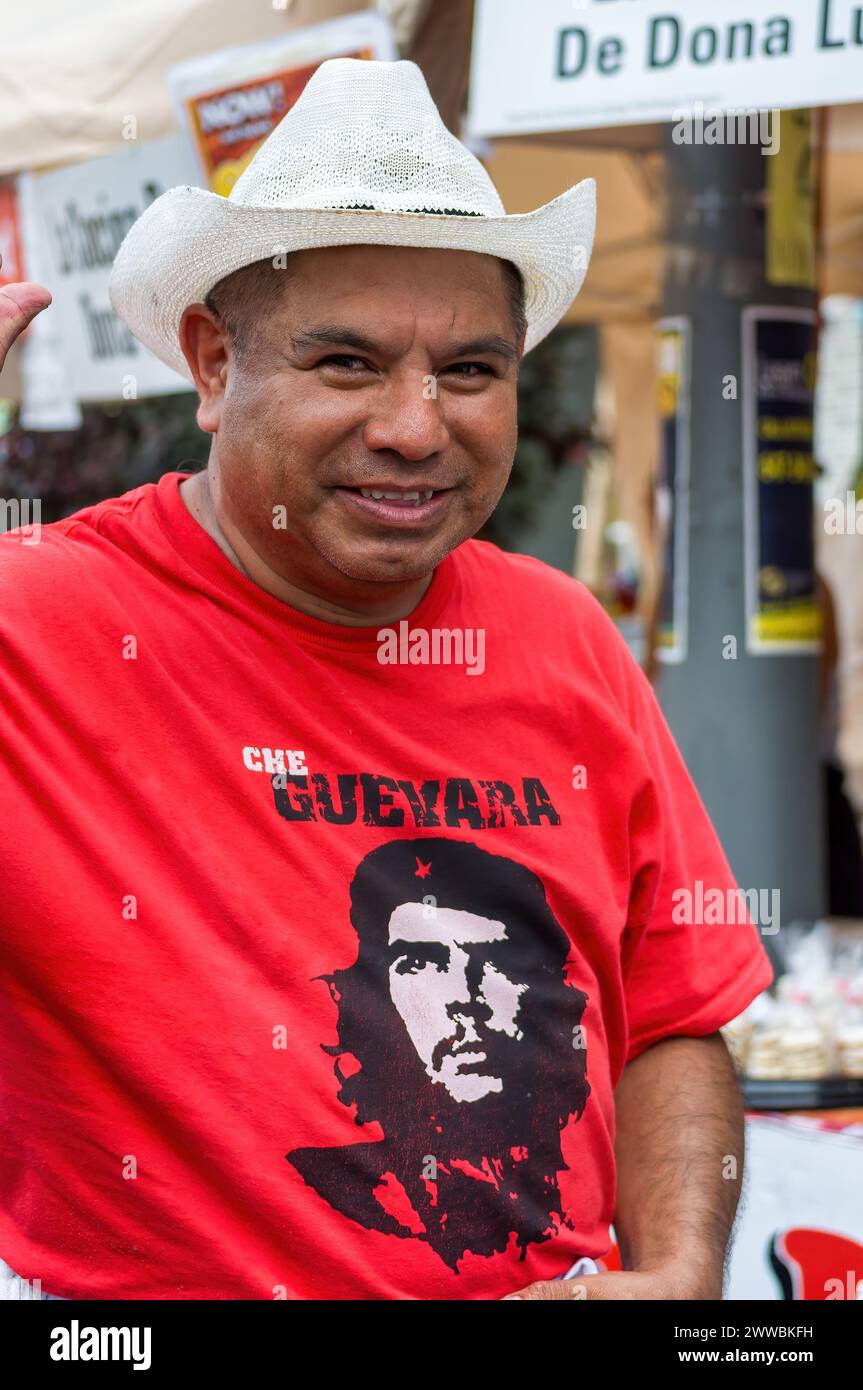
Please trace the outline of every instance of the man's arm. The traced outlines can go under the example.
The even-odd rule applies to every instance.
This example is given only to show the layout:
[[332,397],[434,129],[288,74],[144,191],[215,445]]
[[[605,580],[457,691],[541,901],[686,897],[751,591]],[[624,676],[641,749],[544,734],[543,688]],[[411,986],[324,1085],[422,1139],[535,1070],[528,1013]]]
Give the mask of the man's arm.
[[703,1038],[672,1037],[648,1049],[626,1067],[616,1090],[618,1188],[615,1226],[624,1269],[636,1271],[674,1271],[682,1286],[694,1290],[678,1297],[721,1298],[725,1253],[739,1198],[742,1175],[744,1139],[743,1107],[733,1063],[720,1033]]
[[742,1175],[744,1138],[743,1109],[733,1064],[720,1034],[700,1038],[675,1037],[661,1041],[638,1056],[625,1069],[616,1089],[618,1191],[615,1225],[625,1271],[576,1279],[536,1283],[508,1298],[612,1300],[721,1299],[725,1253],[739,1197]]

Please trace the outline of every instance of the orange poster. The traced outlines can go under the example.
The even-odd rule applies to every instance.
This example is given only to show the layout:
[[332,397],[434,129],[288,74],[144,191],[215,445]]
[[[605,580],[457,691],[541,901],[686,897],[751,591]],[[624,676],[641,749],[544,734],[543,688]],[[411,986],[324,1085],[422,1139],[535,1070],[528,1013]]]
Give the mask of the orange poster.
[[24,268],[16,186],[13,179],[0,181],[0,264],[0,286],[26,279]]
[[[318,62],[286,71],[190,99],[187,103],[189,121],[195,137],[199,159],[212,191],[227,196],[260,145],[297,99],[317,66]],[[339,56],[369,59],[373,54],[367,49]]]
[[255,152],[296,101],[313,73],[326,58],[391,59],[397,56],[389,27],[380,15],[370,10],[307,29],[288,32],[284,37],[212,54],[174,68],[168,75],[185,126],[193,142],[202,177],[202,186],[226,197]]

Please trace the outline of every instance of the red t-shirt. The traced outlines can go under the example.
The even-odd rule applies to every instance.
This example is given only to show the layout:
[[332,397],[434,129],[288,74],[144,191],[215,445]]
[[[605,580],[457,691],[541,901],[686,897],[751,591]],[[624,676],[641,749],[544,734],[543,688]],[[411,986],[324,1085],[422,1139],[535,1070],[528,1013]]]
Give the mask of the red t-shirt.
[[559,1276],[580,1256],[605,1254],[615,1197],[613,1088],[627,1061],[669,1034],[708,1035],[741,1011],[772,977],[754,926],[678,925],[671,894],[694,883],[734,889],[729,866],[646,681],[610,620],[582,585],[534,560],[469,541],[445,559],[404,629],[346,628],[303,616],[238,573],[186,509],[174,474],[43,529],[38,545],[16,532],[0,540],[0,815],[4,887],[0,907],[0,1258],[51,1294],[87,1298],[497,1298],[531,1281]]

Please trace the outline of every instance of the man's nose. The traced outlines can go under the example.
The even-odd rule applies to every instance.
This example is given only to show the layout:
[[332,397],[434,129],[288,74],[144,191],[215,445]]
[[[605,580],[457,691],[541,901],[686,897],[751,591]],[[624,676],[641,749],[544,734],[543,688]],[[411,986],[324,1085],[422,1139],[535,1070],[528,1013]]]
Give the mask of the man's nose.
[[373,411],[364,428],[364,443],[371,452],[395,452],[410,461],[420,461],[442,453],[449,445],[449,435],[437,395],[437,385],[434,377],[411,373],[399,378],[391,377],[384,391],[377,395]]
[[455,947],[451,954],[448,976],[448,1012],[451,1017],[468,1014],[483,1022],[489,1017],[491,1012],[485,1000],[481,995],[483,963],[474,959],[465,951]]

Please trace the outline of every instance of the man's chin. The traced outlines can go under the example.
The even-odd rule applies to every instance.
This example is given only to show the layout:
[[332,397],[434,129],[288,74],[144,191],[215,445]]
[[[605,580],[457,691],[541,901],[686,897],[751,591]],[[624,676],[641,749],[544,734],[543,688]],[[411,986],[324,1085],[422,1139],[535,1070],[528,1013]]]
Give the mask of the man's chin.
[[455,539],[451,542],[442,539],[436,543],[422,542],[415,545],[405,541],[385,547],[359,543],[336,548],[326,554],[327,560],[346,578],[362,583],[403,585],[417,582],[429,576],[445,556],[461,542]]

